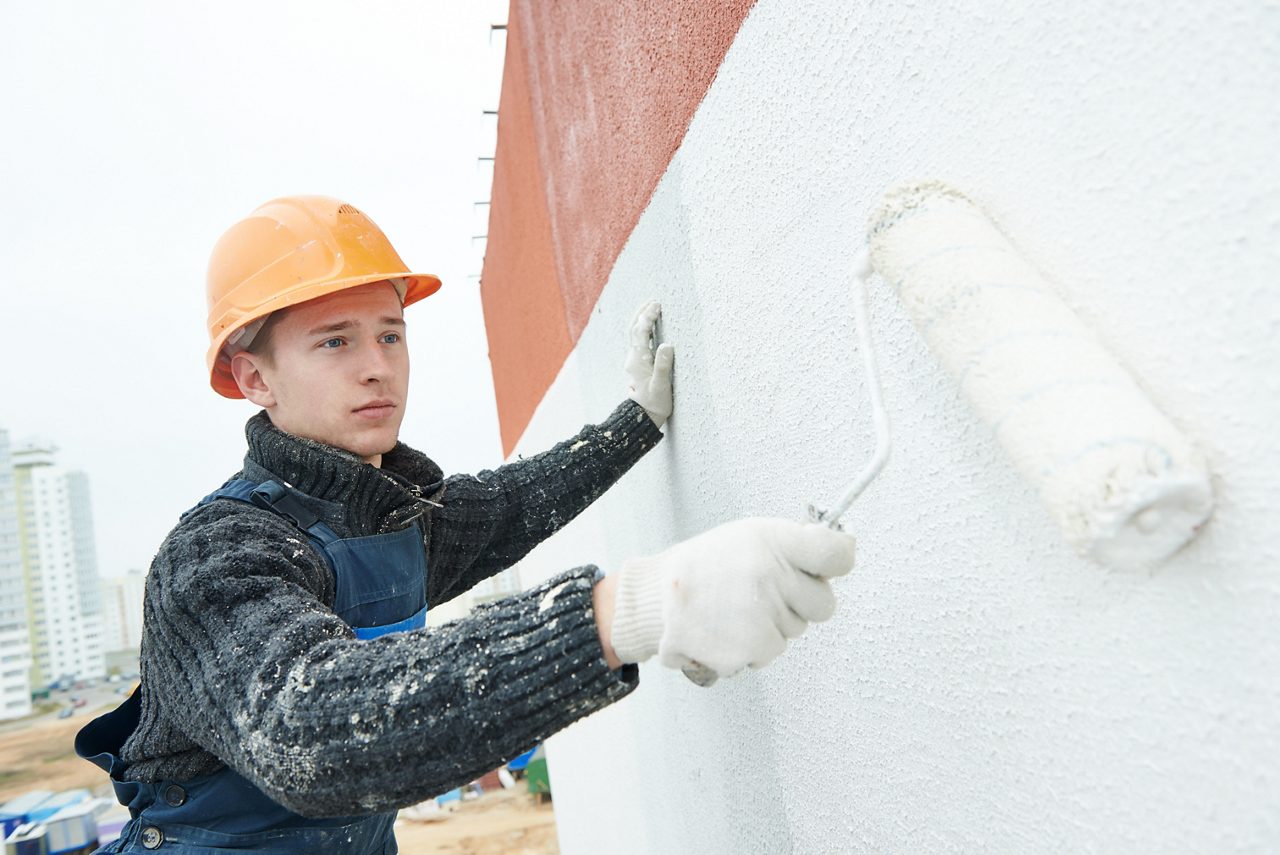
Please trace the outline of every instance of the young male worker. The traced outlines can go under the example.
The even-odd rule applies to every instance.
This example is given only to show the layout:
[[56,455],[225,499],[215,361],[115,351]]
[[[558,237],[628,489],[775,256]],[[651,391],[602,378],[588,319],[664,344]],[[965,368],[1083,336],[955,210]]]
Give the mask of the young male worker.
[[394,811],[470,781],[637,687],[636,664],[657,653],[665,666],[699,665],[721,676],[768,663],[810,622],[827,619],[835,607],[828,579],[852,568],[853,540],[838,531],[781,520],[744,520],[720,526],[651,557],[632,560],[611,576],[585,565],[440,628],[425,629],[424,612],[512,564],[588,506],[662,438],[659,428],[671,412],[671,349],[648,347],[657,305],[642,310],[631,333],[631,395],[606,419],[545,453],[472,476],[445,477],[431,459],[397,441],[405,411],[409,364],[402,308],[433,293],[441,283],[433,276],[410,273],[376,225],[352,206],[323,197],[292,197],[267,203],[223,235],[209,268],[210,373],[214,390],[263,408],[246,423],[248,449],[241,472],[182,516],[154,559],[147,581],[140,689],[120,708],[90,723],[77,737],[77,752],[104,768],[134,817],[106,852],[395,852]]

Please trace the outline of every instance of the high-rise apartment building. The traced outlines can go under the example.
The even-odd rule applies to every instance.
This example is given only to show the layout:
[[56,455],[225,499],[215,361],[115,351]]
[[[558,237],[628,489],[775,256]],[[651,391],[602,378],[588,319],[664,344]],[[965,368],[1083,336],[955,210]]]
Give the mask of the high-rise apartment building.
[[145,571],[133,569],[123,576],[105,576],[101,578],[103,650],[108,653],[126,650],[137,651],[140,646],[142,627],[143,604],[145,589]]
[[17,503],[18,544],[27,599],[27,621],[32,651],[31,685],[37,689],[56,681],[100,678],[106,673],[101,632],[101,609],[87,475],[57,466],[54,446],[32,442],[12,449],[13,479]]
[[28,631],[26,596],[18,537],[18,518],[8,433],[0,429],[0,720],[16,718],[27,715],[32,711],[30,678],[31,654]]

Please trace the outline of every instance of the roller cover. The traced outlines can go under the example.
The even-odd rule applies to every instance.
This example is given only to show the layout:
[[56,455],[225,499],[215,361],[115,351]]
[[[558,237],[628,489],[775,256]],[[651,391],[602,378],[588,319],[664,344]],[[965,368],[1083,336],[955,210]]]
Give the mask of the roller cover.
[[972,201],[943,183],[910,184],[888,192],[868,226],[870,258],[875,269],[897,292],[923,336],[984,421],[989,424],[1023,476],[1033,486],[1071,544],[1083,554],[1115,568],[1151,567],[1181,548],[1207,520],[1214,504],[1208,469],[1194,446],[1153,404],[1095,336]]

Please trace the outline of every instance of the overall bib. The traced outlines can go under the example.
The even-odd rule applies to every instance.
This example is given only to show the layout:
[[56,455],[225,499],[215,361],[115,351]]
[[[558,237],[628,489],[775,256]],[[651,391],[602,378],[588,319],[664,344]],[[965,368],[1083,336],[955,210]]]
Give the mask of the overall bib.
[[[392,828],[396,813],[318,819],[304,817],[282,807],[229,767],[194,780],[145,783],[121,780],[124,765],[118,753],[139,722],[142,685],[120,707],[91,721],[76,736],[76,752],[109,773],[118,800],[129,807],[132,817],[118,839],[98,851],[109,853],[222,853],[247,850],[264,853],[350,853],[376,855],[398,852]],[[334,611],[363,639],[424,627],[426,611],[426,558],[421,534],[416,524],[392,533],[341,539],[287,488],[275,481],[232,480],[200,502],[197,508],[220,497],[243,501],[277,512],[299,526],[323,554],[334,572],[336,589]]]

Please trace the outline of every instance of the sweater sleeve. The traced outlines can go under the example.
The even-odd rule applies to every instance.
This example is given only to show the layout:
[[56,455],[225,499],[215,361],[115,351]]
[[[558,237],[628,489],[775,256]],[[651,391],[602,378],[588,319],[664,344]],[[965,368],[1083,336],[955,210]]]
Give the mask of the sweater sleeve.
[[429,557],[428,602],[443,602],[513,564],[587,508],[663,438],[661,432],[641,406],[628,398],[602,424],[585,426],[577,435],[540,454],[473,475],[451,476],[445,483],[443,506],[433,513]]
[[[170,755],[197,747],[214,755],[284,806],[305,816],[338,816],[379,812],[413,804],[475,779],[562,728],[630,693],[639,678],[634,668],[611,671],[603,659],[592,608],[593,566],[569,571],[528,592],[481,608],[452,624],[361,641],[323,602],[329,571],[321,556],[282,521],[251,508],[228,510],[216,503],[193,514],[162,547],[147,582],[142,719],[130,745],[168,736],[175,740]],[[151,780],[146,761],[131,762],[126,744],[129,778]]]

